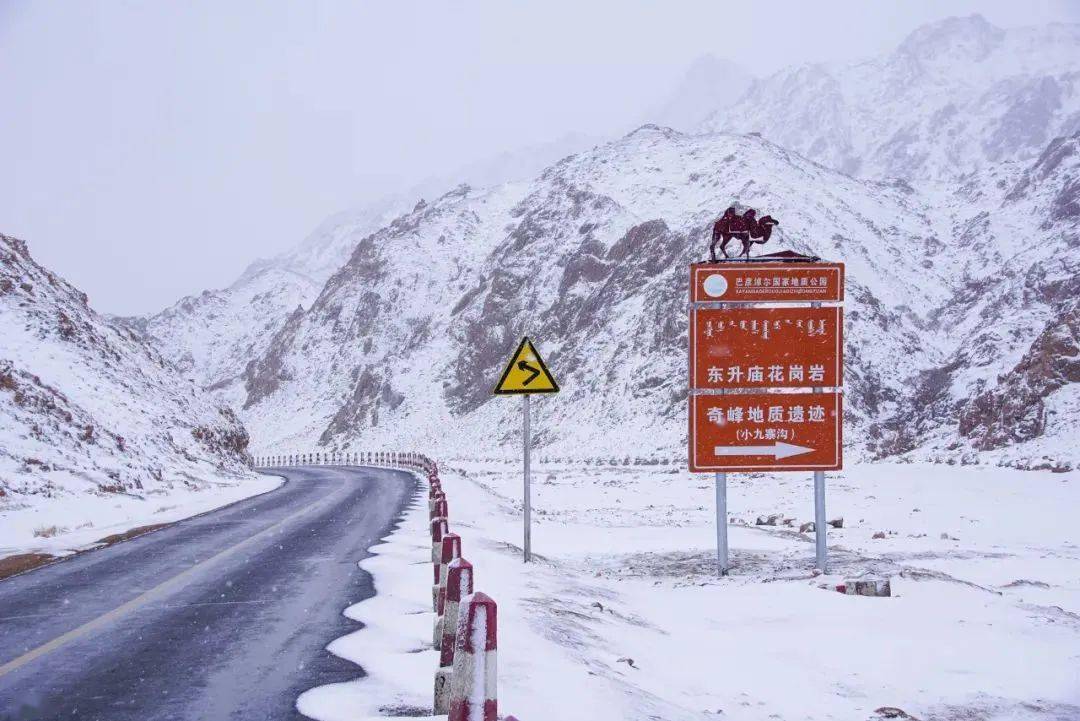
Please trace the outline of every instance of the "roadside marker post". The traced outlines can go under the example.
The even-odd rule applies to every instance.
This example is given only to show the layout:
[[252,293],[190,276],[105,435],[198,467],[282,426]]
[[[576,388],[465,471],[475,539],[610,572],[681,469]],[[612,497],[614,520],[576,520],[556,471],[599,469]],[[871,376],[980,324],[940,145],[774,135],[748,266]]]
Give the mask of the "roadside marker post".
[[814,476],[816,565],[824,573],[827,561],[824,471],[842,469],[842,422],[844,265],[807,259],[789,261],[763,260],[692,264],[690,268],[689,399],[689,471],[716,473],[717,569],[722,576],[729,571],[727,520],[727,473],[734,471],[812,471]]
[[497,606],[494,600],[482,592],[475,592],[462,598],[459,606],[448,713],[448,721],[495,721],[498,717],[497,686]]
[[506,366],[494,390],[495,395],[523,395],[522,409],[523,423],[523,556],[524,562],[530,562],[532,554],[531,549],[531,417],[530,398],[531,394],[556,393],[560,390],[558,384],[527,335],[522,340]]
[[463,558],[457,558],[450,563],[447,570],[447,577],[442,618],[438,621],[442,631],[441,641],[438,647],[440,651],[440,663],[435,675],[433,711],[435,715],[444,715],[449,712],[450,696],[460,604],[463,598],[473,593],[473,565]]

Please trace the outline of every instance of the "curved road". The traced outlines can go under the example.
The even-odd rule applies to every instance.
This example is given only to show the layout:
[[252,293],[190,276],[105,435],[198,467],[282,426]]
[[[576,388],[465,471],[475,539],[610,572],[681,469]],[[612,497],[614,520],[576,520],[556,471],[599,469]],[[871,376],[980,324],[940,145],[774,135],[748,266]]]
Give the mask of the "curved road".
[[0,581],[0,720],[76,719],[80,721],[286,719],[305,718],[294,709],[297,696],[313,686],[357,678],[363,671],[324,650],[328,642],[361,626],[341,615],[346,606],[374,595],[371,579],[355,563],[369,555],[367,549],[392,529],[417,488],[415,478],[404,472],[378,468],[305,467],[282,470],[289,482],[274,491],[125,542]]

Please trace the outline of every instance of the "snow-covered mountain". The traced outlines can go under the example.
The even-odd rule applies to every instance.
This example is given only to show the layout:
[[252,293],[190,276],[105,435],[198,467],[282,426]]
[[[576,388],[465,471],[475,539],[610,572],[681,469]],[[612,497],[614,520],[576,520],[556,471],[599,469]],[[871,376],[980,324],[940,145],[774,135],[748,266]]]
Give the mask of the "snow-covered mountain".
[[[680,456],[685,435],[686,263],[704,257],[707,231],[719,211],[733,203],[757,207],[782,219],[774,249],[788,248],[846,262],[848,269],[846,407],[849,453],[1064,469],[1080,463],[1071,429],[1080,419],[1077,385],[1077,137],[1056,135],[1074,124],[1072,84],[1080,69],[1072,25],[1001,31],[977,17],[934,23],[914,32],[894,54],[854,66],[794,68],[752,85],[730,116],[754,133],[680,133],[654,124],[556,163],[527,181],[457,189],[386,222],[333,218],[317,234],[346,261],[303,286],[269,274],[244,276],[220,307],[209,302],[151,318],[145,327],[171,357],[190,355],[189,370],[237,407],[262,449],[421,445],[440,455],[500,455],[514,452],[520,421],[517,402],[489,394],[500,366],[524,332],[534,336],[564,390],[536,404],[538,443],[548,454],[568,456]],[[1063,89],[1060,103],[1021,122],[1015,118],[1040,105],[1023,92],[1039,77]],[[885,147],[901,126],[914,138],[902,154]],[[303,248],[289,263],[305,263]]]
[[1080,131],[1080,25],[1057,24],[1004,30],[976,15],[928,24],[914,31],[891,54],[846,65],[813,64],[790,67],[755,82],[736,103],[718,96],[713,114],[699,127],[704,131],[754,132],[833,168],[866,177],[896,176],[911,179],[951,179],[1008,160],[1033,161],[1053,138]]
[[299,308],[309,307],[329,277],[346,262],[356,245],[369,234],[386,225],[415,205],[420,198],[438,195],[464,179],[475,184],[487,185],[532,178],[552,163],[601,141],[581,133],[570,133],[550,142],[498,154],[463,167],[449,175],[432,177],[403,192],[393,193],[352,210],[331,216],[294,249],[270,258],[255,261],[227,288],[185,297],[167,309],[149,316],[117,319],[169,351],[175,364],[198,385],[213,391],[226,403],[239,407],[245,400],[241,376],[247,363],[263,354],[275,331]]
[[[270,352],[248,368],[244,416],[269,446],[318,444],[345,448],[366,443],[418,442],[450,454],[509,443],[518,432],[518,405],[489,393],[503,361],[523,332],[538,338],[565,391],[541,404],[541,442],[551,454],[625,456],[678,453],[684,436],[686,263],[702,256],[706,232],[718,206],[734,201],[763,208],[783,219],[783,246],[847,262],[847,418],[856,451],[977,460],[1003,460],[1023,466],[1074,463],[1067,425],[1077,416],[1066,406],[1057,422],[1005,437],[973,420],[997,381],[1038,349],[1039,335],[1076,319],[1059,284],[1076,276],[1075,220],[1062,211],[1062,191],[1073,183],[1071,164],[1042,159],[1023,178],[1041,178],[1039,193],[1021,179],[1012,190],[972,192],[963,202],[900,183],[862,181],[831,171],[759,137],[718,134],[694,136],[648,125],[620,140],[554,165],[533,183],[478,190],[462,187],[408,214],[364,240],[308,311],[296,313],[272,341]],[[1067,368],[1039,389],[1054,409],[1073,397]],[[1009,250],[1041,216],[1052,239],[1028,254]],[[987,313],[1013,309],[989,325]],[[1058,155],[1073,142],[1055,144]]]
[[183,298],[169,308],[146,318],[123,318],[118,320],[151,339],[166,352],[177,367],[198,385],[215,392],[224,402],[237,407],[243,403],[242,373],[246,364],[266,351],[269,340],[288,316],[299,308],[310,306],[326,281],[346,260],[359,240],[388,222],[404,208],[399,198],[389,197],[356,211],[340,213],[326,220],[296,248],[269,259],[255,261],[230,287]]
[[949,344],[944,362],[921,371],[901,413],[884,424],[890,429],[879,448],[884,452],[906,451],[922,445],[933,460],[990,458],[1027,467],[1066,468],[1080,460],[1074,429],[1080,421],[1080,133],[1052,141],[1040,156],[1011,183],[993,183],[982,189],[967,186],[968,195],[947,200],[944,209],[951,216],[944,230],[957,250],[950,276],[954,278],[949,302],[933,312],[930,327]]
[[194,487],[203,483],[250,477],[247,432],[231,410],[219,406],[178,374],[159,352],[127,329],[112,325],[88,306],[86,295],[34,261],[24,242],[0,234],[0,420],[0,496],[39,494],[51,497],[71,493],[156,493],[175,486]]

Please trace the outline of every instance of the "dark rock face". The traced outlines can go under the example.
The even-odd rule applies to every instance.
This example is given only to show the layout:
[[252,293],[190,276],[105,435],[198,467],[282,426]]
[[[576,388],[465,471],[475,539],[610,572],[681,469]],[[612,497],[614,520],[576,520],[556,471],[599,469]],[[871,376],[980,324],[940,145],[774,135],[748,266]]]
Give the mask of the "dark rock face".
[[1061,222],[1080,218],[1080,177],[1065,184],[1055,198],[1050,218],[1050,222]]
[[1069,167],[1076,164],[1076,158],[1080,152],[1080,132],[1067,137],[1059,137],[1052,140],[1041,154],[1032,167],[1023,173],[1011,191],[1005,197],[1006,203],[1014,203],[1028,196],[1032,189],[1051,179],[1060,171],[1068,172]]
[[[553,304],[532,308],[521,289],[530,287],[529,267],[498,267],[488,276],[482,304],[471,303],[473,312],[465,314],[453,330],[461,339],[461,351],[453,366],[453,381],[446,391],[447,400],[456,413],[469,413],[491,399],[491,382],[524,332],[521,318],[541,320],[535,326],[546,342],[563,347],[559,360],[560,373],[569,377],[586,368],[586,361],[574,350],[610,323],[612,310],[652,286],[660,278],[674,277],[681,269],[687,246],[686,237],[671,232],[664,220],[652,220],[632,227],[608,249],[591,237],[589,227],[584,228],[585,237],[559,259],[558,294]],[[660,345],[681,337],[685,348],[685,313],[674,308],[684,302],[683,293],[677,291],[672,298],[656,292],[655,301],[646,304],[657,320],[656,334],[640,352],[677,352],[679,348]],[[608,208],[608,200],[586,193],[572,193],[567,196],[572,213],[584,203]],[[543,224],[529,219],[527,234],[533,242],[546,237]],[[526,218],[544,217],[544,211],[526,214]]]
[[266,354],[259,358],[250,362],[244,371],[245,387],[248,396],[243,409],[248,409],[260,401],[271,396],[280,388],[282,383],[292,379],[285,365],[285,353],[295,338],[304,315],[303,309],[298,308],[287,320],[284,326],[275,334]]
[[[1080,302],[1074,299],[1062,311],[1061,315],[1050,321],[1015,368],[997,383],[995,387],[978,395],[961,409],[959,415],[959,430],[962,435],[971,438],[976,448],[987,450],[1036,438],[1043,433],[1046,423],[1045,397],[1067,384],[1080,382]],[[1080,281],[1072,284],[1075,292],[1080,292]]]
[[211,452],[215,454],[230,456],[245,463],[250,463],[251,459],[247,452],[250,439],[247,431],[231,409],[221,409],[220,413],[224,420],[223,424],[215,426],[198,426],[192,429],[192,436]]
[[447,399],[455,413],[467,413],[477,408],[490,398],[492,377],[497,377],[498,369],[520,338],[523,317],[533,317],[532,313],[525,314],[520,293],[522,282],[518,275],[508,270],[497,270],[488,277],[488,289],[480,306],[469,314],[475,317],[460,321],[461,325],[453,331],[459,339],[460,351],[453,364],[451,384],[446,391]]
[[383,407],[392,410],[398,407],[404,399],[403,395],[394,391],[389,383],[373,372],[371,368],[365,367],[355,382],[352,393],[333,417],[319,439],[320,445],[327,445],[336,437],[349,435],[361,429],[378,426],[379,418],[379,409]]

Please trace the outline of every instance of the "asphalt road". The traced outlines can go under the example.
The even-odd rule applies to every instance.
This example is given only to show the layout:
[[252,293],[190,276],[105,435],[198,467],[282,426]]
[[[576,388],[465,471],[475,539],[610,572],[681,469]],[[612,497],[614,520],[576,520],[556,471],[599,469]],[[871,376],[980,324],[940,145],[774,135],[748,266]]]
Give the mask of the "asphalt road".
[[313,686],[362,677],[360,668],[324,650],[331,640],[361,627],[341,614],[346,606],[374,595],[371,579],[355,565],[378,539],[389,533],[415,491],[415,479],[405,472],[371,468],[306,467],[285,470],[289,482],[279,489],[120,544],[88,553],[0,582],[0,718],[105,721],[185,719],[195,721],[304,719],[295,709],[296,696]]

